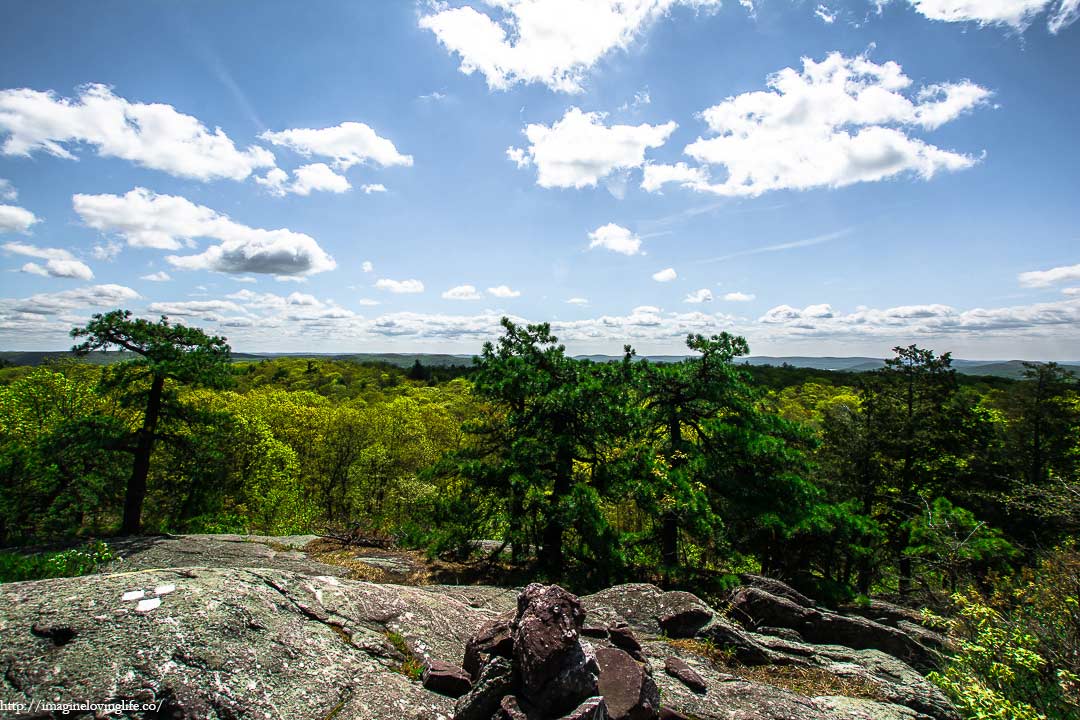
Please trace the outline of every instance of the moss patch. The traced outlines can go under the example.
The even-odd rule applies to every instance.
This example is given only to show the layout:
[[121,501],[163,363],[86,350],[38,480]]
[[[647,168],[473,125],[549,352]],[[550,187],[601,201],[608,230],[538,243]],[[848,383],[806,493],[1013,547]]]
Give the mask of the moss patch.
[[887,702],[878,685],[864,678],[840,676],[822,668],[774,665],[748,666],[737,661],[732,650],[720,647],[709,641],[697,639],[668,640],[667,644],[706,659],[718,670],[745,680],[777,687],[808,697],[836,695]]

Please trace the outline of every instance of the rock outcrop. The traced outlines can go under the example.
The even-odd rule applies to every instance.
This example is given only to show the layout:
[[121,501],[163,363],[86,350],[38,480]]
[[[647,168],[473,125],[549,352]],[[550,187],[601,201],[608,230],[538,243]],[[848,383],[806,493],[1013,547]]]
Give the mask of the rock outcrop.
[[[0,585],[0,700],[5,703],[54,702],[99,704],[128,699],[160,703],[158,713],[133,712],[115,717],[191,720],[269,720],[294,716],[343,720],[596,720],[692,717],[701,720],[953,720],[957,714],[943,694],[909,664],[925,649],[912,614],[873,607],[877,619],[841,615],[801,601],[771,580],[753,578],[732,622],[695,596],[640,584],[618,586],[580,599],[557,587],[533,585],[520,592],[486,587],[380,585],[327,575],[293,546],[279,550],[242,547],[255,542],[215,539],[203,557],[266,559],[269,568],[186,567],[149,570],[134,558],[121,573]],[[863,697],[800,694],[736,676],[737,669],[695,651],[699,645],[730,653],[739,667],[799,667],[874,689]],[[157,560],[172,552],[166,540],[150,548]],[[865,642],[841,627],[855,628],[866,637],[907,640]]]

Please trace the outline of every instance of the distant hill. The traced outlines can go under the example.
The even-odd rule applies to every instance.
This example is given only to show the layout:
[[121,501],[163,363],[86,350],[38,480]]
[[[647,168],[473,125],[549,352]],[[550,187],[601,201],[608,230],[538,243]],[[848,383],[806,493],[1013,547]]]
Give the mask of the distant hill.
[[[468,366],[472,364],[472,355],[412,353],[250,353],[235,352],[232,357],[235,362],[249,362],[282,357],[367,362],[381,362],[404,368],[411,367],[416,360],[429,367]],[[879,369],[884,366],[884,359],[866,357],[759,356],[750,356],[741,360],[747,364],[757,366],[769,365],[776,366],[788,365],[807,368],[848,372],[865,372]],[[1023,361],[969,360],[953,358],[953,365],[958,372],[966,375],[1020,378],[1023,372]],[[0,359],[16,365],[38,365],[48,362],[74,358],[68,351],[0,351]],[[93,352],[84,359],[93,364],[107,364],[130,359],[135,356],[127,351]],[[593,354],[574,356],[596,362],[620,361],[622,356]],[[651,362],[679,362],[688,356],[682,355],[641,356]],[[1080,376],[1080,361],[1058,363]]]

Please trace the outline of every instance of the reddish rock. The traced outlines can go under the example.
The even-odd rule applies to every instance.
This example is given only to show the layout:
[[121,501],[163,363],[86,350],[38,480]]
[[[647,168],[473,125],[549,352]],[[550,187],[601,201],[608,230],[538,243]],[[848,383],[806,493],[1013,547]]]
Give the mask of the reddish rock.
[[687,716],[667,706],[661,706],[659,713],[659,720],[690,720]]
[[660,704],[659,691],[653,679],[643,665],[635,661],[626,651],[615,648],[602,648],[595,651],[600,670],[599,685],[600,693],[605,699],[608,714],[611,720],[656,720]]
[[714,614],[712,610],[693,594],[679,591],[672,591],[664,594],[662,607],[656,618],[662,631],[671,638],[685,638],[692,637],[713,618]]
[[462,666],[474,681],[479,675],[481,667],[494,657],[504,657],[508,659],[512,657],[513,644],[510,632],[510,619],[495,619],[486,623],[467,641]]
[[642,654],[642,647],[632,631],[628,626],[623,625],[608,628],[608,632],[609,638],[613,645],[627,652],[636,660],[640,662],[644,662],[644,657]]
[[458,698],[465,694],[471,689],[472,683],[470,676],[465,670],[452,664],[437,660],[431,660],[425,668],[422,675],[422,683],[425,688],[449,697]]
[[665,662],[665,672],[680,681],[695,693],[703,694],[706,692],[707,686],[703,678],[684,661],[676,656],[668,656]]
[[601,696],[596,696],[587,699],[571,712],[558,720],[609,720],[609,716],[607,712],[605,699]]

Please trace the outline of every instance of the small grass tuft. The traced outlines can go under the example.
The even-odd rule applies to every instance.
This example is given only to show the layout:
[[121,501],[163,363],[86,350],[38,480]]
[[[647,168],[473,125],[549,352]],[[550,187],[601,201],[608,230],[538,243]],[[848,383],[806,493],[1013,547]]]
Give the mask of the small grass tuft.
[[400,665],[393,670],[415,681],[420,681],[424,668],[424,664],[422,660],[411,651],[404,636],[397,632],[389,631],[386,635],[387,639],[396,651],[402,655],[403,659]]

